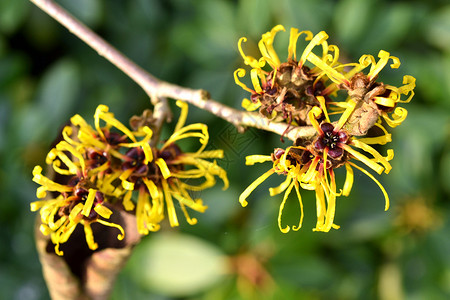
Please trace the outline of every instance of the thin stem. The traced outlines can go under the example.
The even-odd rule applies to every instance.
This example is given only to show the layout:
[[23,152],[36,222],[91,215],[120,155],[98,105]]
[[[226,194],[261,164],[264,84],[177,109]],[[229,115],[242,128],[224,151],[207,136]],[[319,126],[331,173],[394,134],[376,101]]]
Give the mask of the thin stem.
[[[315,130],[311,126],[299,127],[294,127],[284,123],[276,123],[263,118],[256,113],[244,112],[227,106],[211,99],[206,91],[202,90],[196,90],[179,86],[160,80],[153,76],[137,65],[83,24],[59,5],[50,0],[29,0],[32,2],[82,40],[93,49],[97,51],[99,55],[104,57],[114,65],[125,73],[143,89],[150,98],[155,97],[159,99],[166,97],[169,98],[182,100],[207,111],[233,124],[239,129],[243,129],[246,127],[253,127],[283,135],[293,141],[299,138],[311,137],[315,134]],[[167,116],[171,113],[167,111]]]

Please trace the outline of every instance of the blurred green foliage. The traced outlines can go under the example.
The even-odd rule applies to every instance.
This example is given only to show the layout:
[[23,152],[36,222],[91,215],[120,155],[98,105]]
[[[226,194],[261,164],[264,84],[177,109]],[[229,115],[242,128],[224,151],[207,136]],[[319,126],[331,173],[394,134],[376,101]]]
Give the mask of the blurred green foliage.
[[[281,199],[269,197],[267,188],[279,184],[278,178],[269,180],[253,193],[248,208],[241,208],[237,200],[241,191],[270,166],[244,166],[244,157],[251,154],[267,154],[282,144],[277,136],[251,129],[241,137],[228,123],[194,107],[190,109],[189,122],[206,122],[210,128],[212,146],[226,150],[226,157],[220,164],[228,169],[231,187],[223,193],[220,186],[201,193],[210,209],[204,214],[196,215],[200,223],[190,227],[185,221],[179,229],[165,229],[144,239],[117,282],[112,299],[417,299],[450,299],[450,204],[450,6],[447,1],[278,0],[227,0],[131,0],[60,0],[61,4],[137,63],[159,78],[188,87],[207,89],[215,99],[237,108],[246,93],[233,83],[232,72],[243,63],[237,51],[237,39],[243,35],[249,38],[248,47],[254,46],[262,34],[276,24],[317,32],[324,29],[330,36],[331,43],[339,45],[343,57],[354,60],[365,54],[376,55],[381,48],[400,58],[402,65],[398,70],[386,70],[381,75],[384,82],[398,85],[405,73],[417,78],[416,96],[407,107],[410,115],[401,126],[392,130],[395,154],[392,173],[380,177],[391,198],[391,209],[385,213],[382,195],[377,186],[362,174],[356,174],[356,184],[350,197],[339,199],[335,221],[342,229],[325,234],[311,232],[315,222],[315,206],[313,194],[304,191],[305,216],[304,229],[284,235],[277,230],[276,217]],[[98,104],[106,104],[122,121],[150,106],[146,95],[136,84],[49,17],[25,0],[0,0],[0,187],[2,198],[0,204],[0,283],[3,299],[49,299],[34,246],[33,227],[36,214],[29,211],[29,203],[34,200],[36,185],[30,180],[33,165],[42,164],[52,141],[68,118],[77,112],[89,120]],[[286,222],[295,223],[298,217],[296,201],[287,204]],[[286,54],[287,36],[281,34],[275,45]]]

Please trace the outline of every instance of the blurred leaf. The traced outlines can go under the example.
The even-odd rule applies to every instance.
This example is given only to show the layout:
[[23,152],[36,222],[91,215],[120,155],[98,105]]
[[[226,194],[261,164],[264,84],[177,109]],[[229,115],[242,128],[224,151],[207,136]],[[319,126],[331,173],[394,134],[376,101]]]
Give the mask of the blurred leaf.
[[241,29],[245,36],[252,36],[259,37],[263,33],[270,30],[271,22],[271,13],[270,9],[272,5],[273,1],[265,0],[249,0],[245,1],[240,1],[238,6],[237,11],[239,23],[239,28]]
[[60,5],[67,9],[70,13],[74,15],[78,18],[84,23],[88,26],[95,26],[101,21],[103,9],[103,0],[79,0],[75,1],[69,0],[59,0]]
[[145,240],[138,246],[129,263],[135,280],[145,288],[150,289],[162,294],[169,296],[183,296],[195,294],[205,289],[218,282],[228,270],[227,260],[219,248],[200,239],[192,236],[175,233],[165,233],[163,234],[153,234],[150,239]]
[[24,20],[27,15],[28,10],[30,6],[29,2],[25,0],[2,0],[0,3],[0,31],[6,33],[11,33],[15,31],[21,24]]
[[448,5],[438,10],[437,10],[429,16],[429,20],[428,25],[426,29],[426,37],[429,43],[445,51],[450,52],[450,5]]
[[4,36],[0,34],[0,58],[2,58],[7,52],[7,42]]
[[273,265],[274,275],[280,275],[289,282],[303,287],[309,287],[313,286],[317,288],[322,286],[323,287],[327,286],[327,284],[333,277],[333,271],[327,263],[319,257],[310,253],[298,257],[288,256],[282,257],[278,256],[276,260],[273,260]]
[[405,53],[402,57],[402,65],[409,71],[407,72],[416,77],[417,82],[416,95],[413,101],[418,97],[429,105],[442,105],[445,107],[450,108],[450,87],[449,83],[450,75],[450,55],[447,57],[432,52],[422,53],[416,52],[418,53]]
[[72,109],[75,104],[79,91],[80,81],[78,66],[72,61],[63,59],[59,61],[46,71],[38,87],[37,99],[33,104],[18,112],[17,120],[16,124],[19,124],[18,129],[18,133],[23,141],[34,141],[42,139],[49,141],[55,138],[59,128],[67,122],[71,116]]
[[357,0],[344,0],[339,2],[336,6],[333,18],[333,22],[337,38],[345,46],[347,51],[349,51],[353,48],[358,49],[358,45],[361,39],[367,38],[365,35],[372,21],[373,11],[375,4],[374,0],[363,1]]
[[445,130],[450,122],[450,116],[447,111],[429,108],[425,109],[410,102],[408,106],[409,115],[402,125],[395,129],[395,133],[391,147],[396,151],[396,155],[392,163],[393,168],[390,174],[390,180],[394,181],[397,187],[393,192],[402,195],[413,193],[417,193],[422,189],[427,192],[433,189],[437,180],[438,180],[433,159],[434,155],[443,148],[449,133]]
[[[448,194],[450,194],[450,186],[449,182],[450,174],[450,152],[448,148],[450,147],[450,143],[448,143],[447,146],[447,150],[444,154],[440,163],[440,178],[441,184],[444,189],[447,193]],[[446,127],[448,138],[449,141],[450,139],[450,124],[447,124],[447,129]]]
[[361,40],[363,47],[368,49],[370,51],[378,52],[379,49],[383,49],[389,52],[404,40],[412,25],[413,17],[413,7],[405,3],[392,3],[382,10],[377,10],[377,15],[376,22],[373,22],[366,32],[367,37]]
[[278,22],[285,24],[287,30],[291,27],[295,27],[301,30],[309,30],[316,34],[320,31],[325,30],[329,23],[332,16],[334,2],[330,1],[324,0],[300,0],[302,1],[294,0],[286,0],[284,1],[272,1],[273,10],[278,11],[277,17],[279,18]]
[[18,78],[26,74],[27,68],[27,63],[25,57],[20,55],[10,53],[5,59],[0,60],[0,88],[6,89]]

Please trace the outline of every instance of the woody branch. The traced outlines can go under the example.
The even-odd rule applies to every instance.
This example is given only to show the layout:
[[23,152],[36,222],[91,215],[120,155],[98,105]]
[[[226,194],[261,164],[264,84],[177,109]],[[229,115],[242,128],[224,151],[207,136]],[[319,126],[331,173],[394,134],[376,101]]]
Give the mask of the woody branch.
[[[127,75],[141,87],[147,94],[151,98],[155,98],[164,103],[168,97],[169,98],[182,100],[209,112],[235,125],[240,131],[248,127],[252,127],[276,133],[284,136],[293,141],[301,137],[312,137],[315,133],[314,127],[308,126],[290,126],[285,123],[273,122],[261,117],[256,113],[242,111],[229,107],[210,98],[208,93],[204,90],[192,89],[180,86],[160,80],[141,68],[70,14],[63,8],[51,0],[29,0],[65,27],[76,36],[82,40],[100,55],[104,57]],[[164,120],[170,115],[167,105],[161,105],[167,109],[158,110],[159,113],[154,116]]]

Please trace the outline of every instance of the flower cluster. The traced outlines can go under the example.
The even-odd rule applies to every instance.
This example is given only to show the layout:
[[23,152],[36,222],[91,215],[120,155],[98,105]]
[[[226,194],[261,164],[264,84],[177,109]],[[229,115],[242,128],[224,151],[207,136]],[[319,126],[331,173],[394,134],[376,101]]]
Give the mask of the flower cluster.
[[[294,145],[283,149],[277,148],[272,155],[255,155],[247,157],[246,165],[269,161],[273,163],[273,167],[257,179],[240,195],[239,201],[243,206],[247,205],[247,198],[254,189],[274,173],[286,176],[286,180],[279,186],[269,190],[271,197],[284,192],[284,197],[279,209],[278,224],[281,232],[289,232],[290,226],[282,226],[281,218],[286,200],[294,187],[300,204],[301,215],[299,224],[291,228],[296,231],[301,227],[303,218],[303,206],[299,188],[316,191],[317,223],[314,230],[327,232],[332,228],[339,228],[334,222],[337,196],[349,196],[353,183],[353,169],[356,168],[368,176],[381,188],[386,201],[385,210],[389,208],[389,198],[384,188],[372,174],[358,164],[363,164],[380,175],[383,171],[388,174],[391,169],[390,161],[394,156],[392,148],[388,150],[385,157],[370,145],[376,144],[383,145],[391,141],[391,136],[384,127],[384,123],[392,127],[402,124],[408,112],[397,104],[410,102],[414,94],[415,79],[408,75],[403,77],[403,85],[398,87],[377,81],[380,71],[391,61],[390,68],[398,68],[400,64],[399,59],[382,50],[378,54],[378,61],[371,55],[363,55],[357,62],[343,64],[339,62],[339,47],[327,43],[328,35],[324,32],[314,35],[309,31],[300,31],[294,27],[290,31],[287,62],[281,62],[273,46],[274,39],[277,33],[285,30],[283,26],[277,25],[270,31],[264,34],[258,44],[262,56],[258,59],[245,54],[241,44],[246,41],[245,36],[239,40],[238,47],[246,65],[251,66],[250,77],[253,86],[253,90],[239,80],[247,73],[241,68],[236,70],[234,74],[236,83],[251,93],[250,99],[244,99],[242,106],[249,111],[259,109],[261,115],[275,122],[282,121],[295,126],[311,125],[315,128],[315,135],[308,138],[302,137],[297,139]],[[343,166],[346,170],[346,178],[342,189],[337,190],[334,170]],[[308,42],[298,61],[296,53],[298,38],[304,34]],[[344,93],[345,97],[339,97],[339,93]],[[330,116],[337,118],[331,121]]]
[[[40,210],[42,224],[39,228],[43,234],[50,235],[57,254],[62,255],[59,245],[67,241],[79,223],[83,226],[87,244],[91,250],[97,249],[98,245],[94,240],[91,224],[96,223],[117,228],[119,241],[124,238],[124,230],[120,225],[107,221],[113,212],[111,208],[116,207],[135,213],[139,233],[144,234],[159,230],[161,222],[167,214],[171,226],[179,226],[176,210],[176,206],[180,207],[189,224],[195,224],[198,220],[189,216],[187,208],[203,213],[207,208],[200,199],[192,199],[192,191],[199,191],[215,185],[217,175],[224,183],[224,189],[229,185],[226,173],[213,159],[223,157],[223,150],[205,150],[209,137],[207,126],[200,123],[185,125],[188,107],[186,103],[180,101],[176,103],[181,109],[181,114],[173,133],[159,148],[150,146],[153,131],[143,122],[132,131],[114,117],[106,105],[101,105],[96,109],[94,127],[88,124],[79,114],[71,118],[71,126],[66,126],[62,132],[62,139],[48,154],[46,160],[56,175],[54,180],[42,175],[42,167],[36,166],[33,171],[33,181],[41,185],[37,190],[37,198],[44,199],[31,203],[31,211]],[[200,146],[196,152],[183,152],[177,142],[188,138],[198,139]]]

